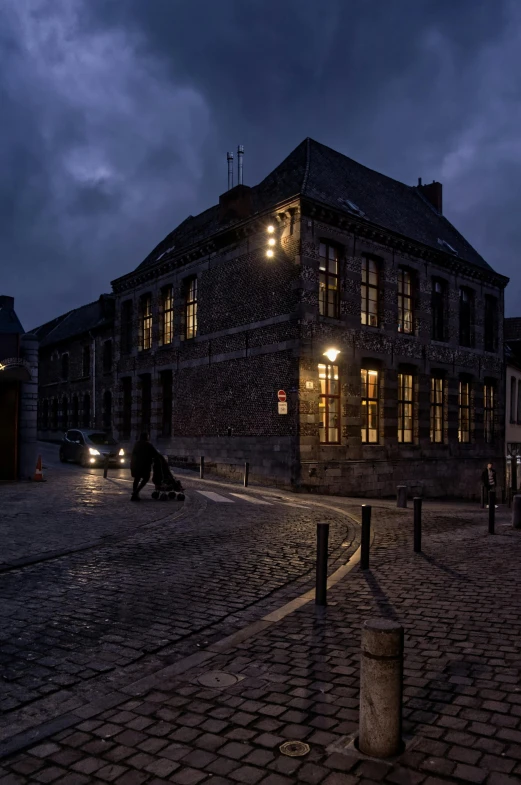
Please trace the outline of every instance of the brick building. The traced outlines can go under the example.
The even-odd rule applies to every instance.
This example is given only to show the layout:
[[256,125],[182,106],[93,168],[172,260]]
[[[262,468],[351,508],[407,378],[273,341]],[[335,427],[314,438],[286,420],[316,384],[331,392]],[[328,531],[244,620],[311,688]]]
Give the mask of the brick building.
[[505,387],[505,444],[506,470],[506,484],[515,491],[519,488],[519,483],[521,472],[521,318],[515,317],[504,319]]
[[32,332],[39,338],[39,364],[40,368],[39,391],[38,430],[40,439],[59,440],[68,428],[79,427],[105,427],[112,430],[113,420],[112,403],[113,361],[114,298],[110,295],[101,295],[97,301],[69,312],[41,326]]
[[[134,439],[140,430],[149,429],[153,439],[174,461],[206,459],[223,467],[249,460],[253,476],[301,489],[371,496],[392,494],[399,483],[406,483],[415,494],[468,496],[479,493],[479,474],[487,458],[503,461],[503,293],[508,279],[496,273],[442,215],[442,188],[440,183],[410,187],[373,171],[308,138],[255,188],[240,183],[222,194],[218,204],[195,217],[189,216],[132,272],[113,282],[114,324],[113,426],[122,440]],[[287,392],[287,413],[279,413],[278,390]]]

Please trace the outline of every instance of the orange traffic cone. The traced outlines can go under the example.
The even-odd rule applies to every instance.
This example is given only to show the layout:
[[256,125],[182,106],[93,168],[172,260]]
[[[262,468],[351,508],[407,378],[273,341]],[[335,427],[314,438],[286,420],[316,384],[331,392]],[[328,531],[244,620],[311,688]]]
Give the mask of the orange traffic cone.
[[41,455],[39,455],[37,461],[35,473],[33,479],[33,481],[37,482],[41,482],[44,481],[42,469],[42,462]]

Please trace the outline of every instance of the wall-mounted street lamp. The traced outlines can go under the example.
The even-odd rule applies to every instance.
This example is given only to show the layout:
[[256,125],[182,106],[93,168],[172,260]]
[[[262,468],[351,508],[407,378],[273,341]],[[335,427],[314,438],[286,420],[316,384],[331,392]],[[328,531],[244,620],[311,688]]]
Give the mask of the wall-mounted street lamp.
[[[266,250],[266,256],[271,259],[274,255],[274,250],[270,247]],[[269,235],[275,233],[275,227],[272,225],[268,225],[266,229]],[[273,246],[275,246],[276,242],[275,238],[271,237],[268,240],[268,246]]]
[[331,363],[334,363],[337,357],[340,353],[340,351],[334,348],[329,348],[325,353],[324,351],[324,356],[326,356]]

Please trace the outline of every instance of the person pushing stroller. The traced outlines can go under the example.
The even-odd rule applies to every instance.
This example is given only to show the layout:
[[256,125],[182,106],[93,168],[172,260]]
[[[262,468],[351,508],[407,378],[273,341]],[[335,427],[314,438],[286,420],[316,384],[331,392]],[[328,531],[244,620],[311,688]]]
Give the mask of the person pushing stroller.
[[143,489],[150,479],[152,464],[160,455],[154,446],[150,443],[148,433],[141,434],[132,451],[130,467],[133,480],[133,491],[131,497],[131,501],[140,501],[139,492]]

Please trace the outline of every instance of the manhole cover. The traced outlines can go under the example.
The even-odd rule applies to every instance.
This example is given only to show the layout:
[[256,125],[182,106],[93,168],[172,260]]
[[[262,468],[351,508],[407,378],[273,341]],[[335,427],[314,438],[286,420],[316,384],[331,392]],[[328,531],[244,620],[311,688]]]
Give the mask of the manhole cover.
[[201,675],[201,676],[197,678],[198,683],[207,687],[215,687],[219,688],[232,686],[238,682],[238,677],[232,674],[220,671],[211,671]]
[[290,741],[283,744],[279,747],[280,752],[286,756],[295,757],[303,756],[309,753],[310,749],[309,745],[305,743],[298,741]]

